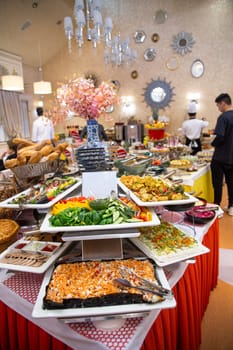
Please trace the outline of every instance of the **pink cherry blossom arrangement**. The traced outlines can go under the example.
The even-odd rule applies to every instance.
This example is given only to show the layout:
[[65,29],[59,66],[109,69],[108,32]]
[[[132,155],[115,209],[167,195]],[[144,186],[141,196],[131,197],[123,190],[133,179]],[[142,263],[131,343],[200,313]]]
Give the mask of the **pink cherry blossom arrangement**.
[[94,118],[98,118],[106,113],[106,108],[115,104],[118,102],[118,98],[116,90],[113,84],[109,84],[103,81],[98,87],[95,87],[92,79],[78,78],[73,80],[66,84],[64,84],[59,88],[59,92],[57,98],[60,103],[63,107],[63,111],[66,112],[71,111],[81,117],[86,118],[90,117]]

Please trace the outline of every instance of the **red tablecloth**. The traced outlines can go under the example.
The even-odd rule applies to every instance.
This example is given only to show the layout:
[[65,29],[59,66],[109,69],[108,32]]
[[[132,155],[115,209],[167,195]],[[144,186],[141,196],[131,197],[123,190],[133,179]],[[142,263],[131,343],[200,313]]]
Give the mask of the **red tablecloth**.
[[[210,292],[217,285],[218,273],[219,235],[219,231],[218,220],[215,220],[204,237],[203,244],[210,249],[210,253],[198,256],[195,264],[189,264],[183,276],[175,286],[173,290],[177,303],[176,308],[172,309],[162,310],[149,331],[144,340],[141,350],[198,350],[201,340],[201,320],[208,304]],[[17,313],[1,301],[0,304],[0,320],[1,324],[0,339],[0,350],[6,350],[69,350],[71,348],[47,333],[31,322]],[[78,340],[75,349],[86,350],[82,345],[78,345]],[[44,322],[49,322],[49,319],[45,319]],[[120,349],[117,346],[112,348]]]

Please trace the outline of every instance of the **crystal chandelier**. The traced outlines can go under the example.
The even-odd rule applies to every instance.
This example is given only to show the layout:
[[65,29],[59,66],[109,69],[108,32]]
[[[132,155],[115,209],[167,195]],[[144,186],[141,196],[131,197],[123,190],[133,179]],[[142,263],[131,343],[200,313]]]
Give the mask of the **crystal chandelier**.
[[64,28],[66,36],[68,40],[68,47],[70,52],[72,49],[72,38],[75,37],[78,47],[82,47],[84,43],[84,28],[86,25],[87,36],[87,40],[93,42],[93,47],[96,48],[98,43],[100,43],[102,38],[101,31],[102,27],[103,29],[106,43],[111,40],[111,32],[113,27],[112,23],[112,19],[110,17],[106,17],[103,27],[103,23],[101,11],[101,0],[85,0],[85,7],[84,4],[84,0],[75,0],[74,10],[74,14],[76,25],[75,31],[74,32],[72,18],[70,17],[64,17]]
[[104,60],[106,64],[112,63],[114,65],[120,65],[124,63],[129,63],[135,60],[137,55],[135,50],[130,49],[129,37],[122,41],[120,37],[120,33],[112,39],[112,35],[113,25],[111,17],[105,17],[104,25],[101,12],[101,0],[85,0],[85,5],[83,0],[75,0],[74,9],[74,15],[76,26],[74,31],[72,17],[64,17],[64,29],[68,42],[68,47],[70,54],[72,51],[72,39],[75,37],[78,47],[82,47],[84,44],[84,28],[86,27],[86,39],[93,42],[93,47],[96,48],[98,43],[104,41],[105,45]]
[[112,65],[120,66],[121,65],[125,63],[128,64],[132,63],[137,58],[137,54],[136,50],[132,50],[130,47],[130,39],[128,38],[123,39],[125,40],[121,40],[120,33],[118,35],[114,37],[110,45],[106,45],[105,51],[104,54],[104,58],[105,64],[109,64],[112,63]]

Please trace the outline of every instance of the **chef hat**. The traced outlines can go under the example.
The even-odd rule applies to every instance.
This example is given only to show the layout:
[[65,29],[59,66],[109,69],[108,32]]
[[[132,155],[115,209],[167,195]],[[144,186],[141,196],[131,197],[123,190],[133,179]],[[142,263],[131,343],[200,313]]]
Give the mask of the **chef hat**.
[[197,101],[193,100],[189,102],[188,109],[188,113],[189,113],[193,114],[197,112],[197,109],[196,102]]

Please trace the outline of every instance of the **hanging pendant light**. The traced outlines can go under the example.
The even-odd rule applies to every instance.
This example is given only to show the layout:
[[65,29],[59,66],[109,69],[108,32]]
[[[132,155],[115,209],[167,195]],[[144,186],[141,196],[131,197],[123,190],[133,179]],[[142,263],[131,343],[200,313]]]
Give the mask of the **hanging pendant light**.
[[39,57],[40,61],[40,65],[38,69],[40,73],[41,79],[40,81],[36,82],[33,83],[33,88],[34,94],[42,95],[42,96],[47,94],[51,94],[52,92],[52,87],[51,82],[45,81],[43,79],[43,74],[41,64],[41,57],[40,42],[38,45]]
[[34,94],[44,95],[47,94],[51,94],[52,92],[52,87],[50,82],[41,80],[42,81],[34,82],[33,85]]
[[14,91],[23,91],[24,89],[24,84],[23,77],[18,75],[17,74],[16,70],[14,69],[12,73],[12,75],[3,75],[2,78],[2,88],[3,90]]

